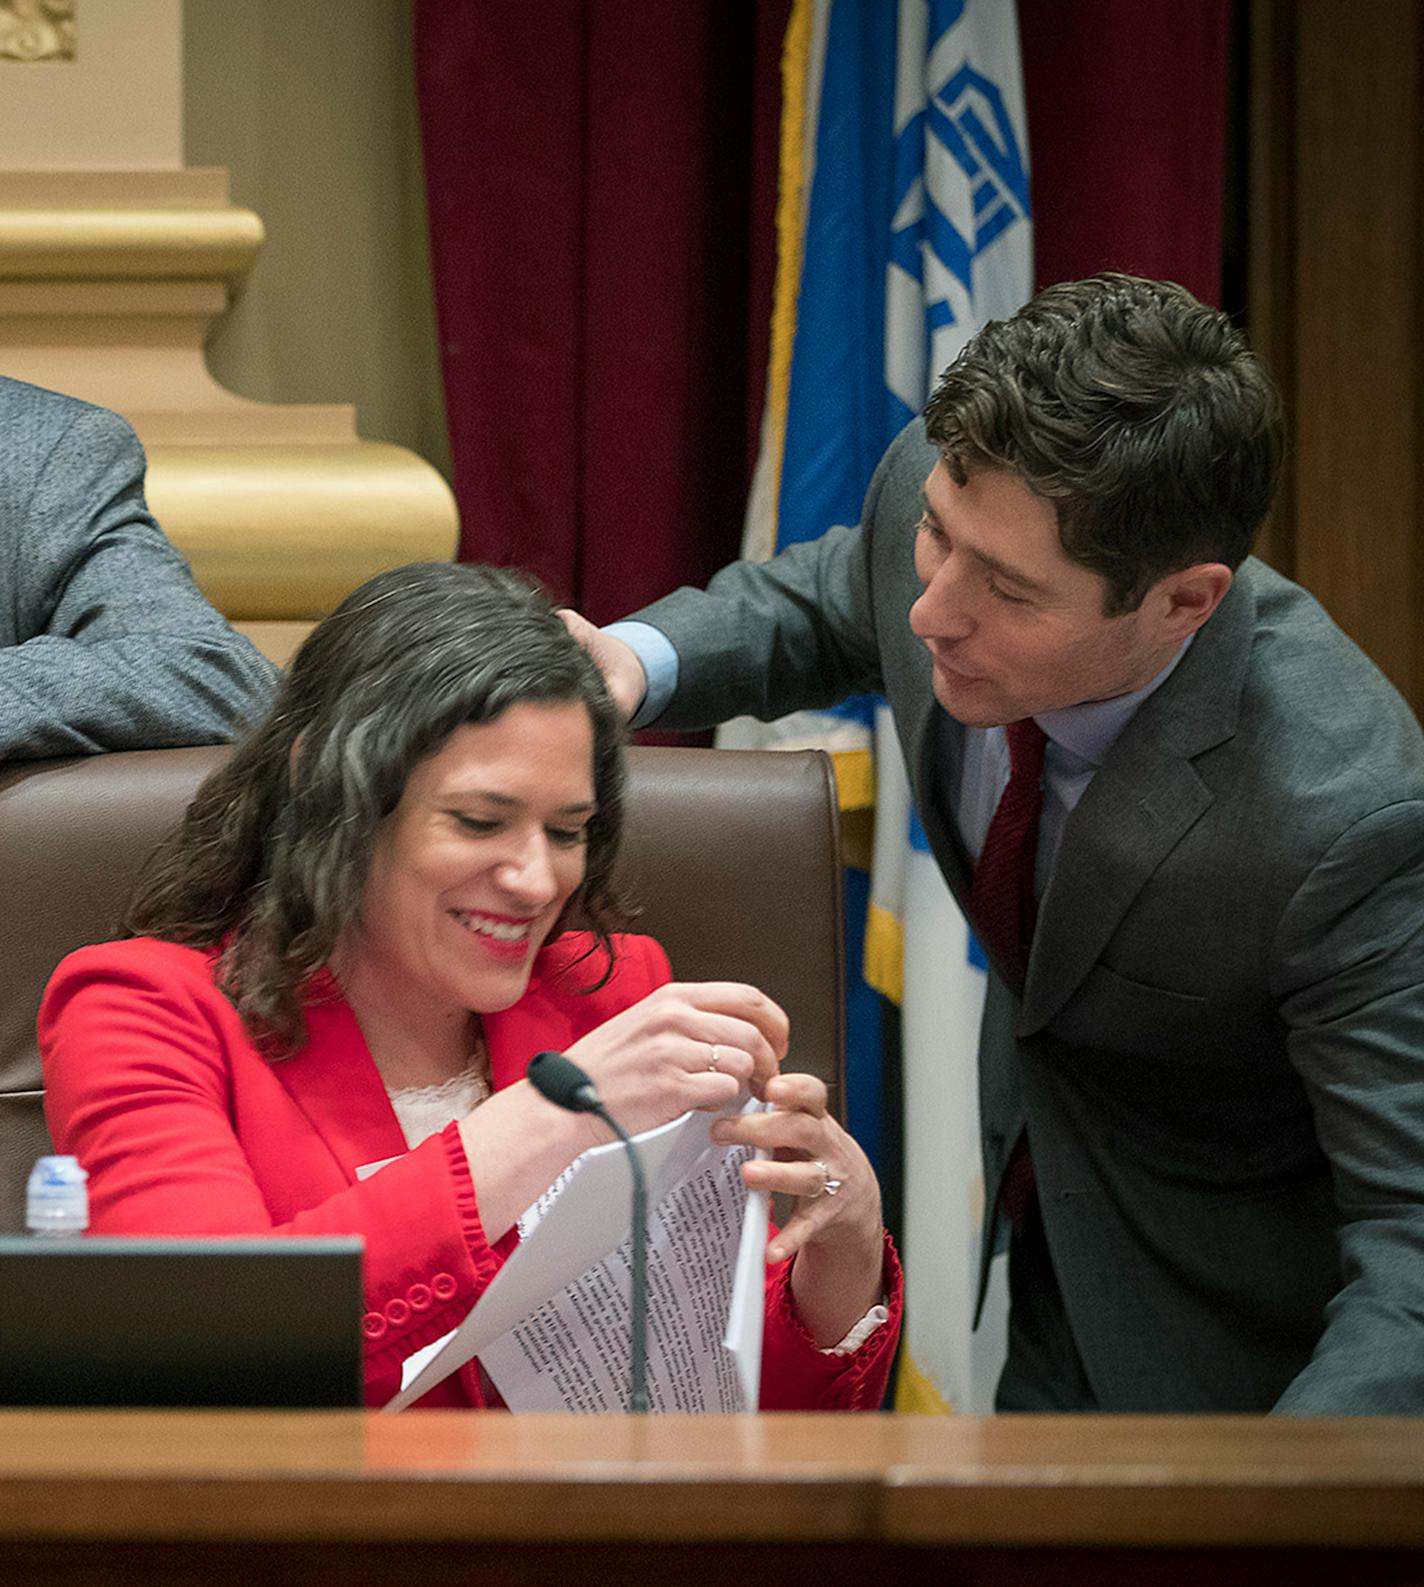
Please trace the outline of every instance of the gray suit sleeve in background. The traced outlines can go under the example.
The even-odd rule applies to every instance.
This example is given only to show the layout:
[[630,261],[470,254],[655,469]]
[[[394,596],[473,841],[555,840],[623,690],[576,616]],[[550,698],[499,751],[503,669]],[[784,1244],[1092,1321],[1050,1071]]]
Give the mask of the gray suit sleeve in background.
[[11,387],[5,404],[8,434],[0,467],[0,759],[15,760],[115,750],[221,742],[267,706],[275,669],[199,593],[184,561],[147,510],[143,495],[144,455],[129,425],[113,413],[23,387]]

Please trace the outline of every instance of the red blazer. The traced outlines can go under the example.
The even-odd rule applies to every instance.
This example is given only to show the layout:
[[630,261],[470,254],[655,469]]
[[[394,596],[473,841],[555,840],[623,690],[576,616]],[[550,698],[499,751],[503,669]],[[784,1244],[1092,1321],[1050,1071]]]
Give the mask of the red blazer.
[[[513,1248],[514,1230],[492,1246],[483,1235],[472,1174],[455,1125],[409,1151],[354,1015],[328,973],[314,978],[306,1011],[308,1039],[297,1055],[277,1062],[263,1055],[213,980],[211,953],[140,937],[81,949],[60,962],[38,1016],[48,1123],[57,1151],[75,1154],[89,1173],[92,1232],[115,1235],[362,1235],[364,1242],[366,1398],[379,1406],[396,1393],[405,1357],[458,1325]],[[521,1002],[483,1020],[496,1090],[520,1079],[535,1051],[563,1048],[671,978],[665,955],[650,937],[620,936],[611,978],[594,993],[580,990],[602,965],[597,956],[577,964],[591,938],[571,932],[543,950]],[[876,1408],[884,1394],[898,1333],[902,1288],[898,1261],[886,1240],[886,1283],[892,1319],[851,1355],[835,1358],[818,1351],[794,1314],[787,1265],[769,1270],[761,1404],[763,1409]],[[485,1404],[473,1362],[422,1398],[420,1406]],[[397,1159],[369,1179],[357,1180],[360,1166]]]

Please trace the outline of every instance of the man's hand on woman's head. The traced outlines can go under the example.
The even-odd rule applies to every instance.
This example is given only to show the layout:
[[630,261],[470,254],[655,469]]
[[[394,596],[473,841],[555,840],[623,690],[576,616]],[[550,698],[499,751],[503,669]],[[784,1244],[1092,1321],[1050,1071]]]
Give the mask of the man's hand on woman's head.
[[609,635],[578,613],[568,608],[559,608],[558,614],[572,635],[588,652],[602,673],[612,699],[625,720],[630,720],[643,700],[647,685],[644,669],[636,653],[625,641]]

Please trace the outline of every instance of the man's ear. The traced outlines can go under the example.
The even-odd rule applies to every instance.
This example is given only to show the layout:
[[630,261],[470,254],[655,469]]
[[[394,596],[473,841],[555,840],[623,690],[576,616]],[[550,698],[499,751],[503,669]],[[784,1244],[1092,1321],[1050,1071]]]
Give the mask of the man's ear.
[[1159,581],[1154,590],[1169,637],[1179,642],[1196,632],[1212,615],[1231,586],[1233,575],[1229,568],[1219,563],[1201,563],[1169,574]]

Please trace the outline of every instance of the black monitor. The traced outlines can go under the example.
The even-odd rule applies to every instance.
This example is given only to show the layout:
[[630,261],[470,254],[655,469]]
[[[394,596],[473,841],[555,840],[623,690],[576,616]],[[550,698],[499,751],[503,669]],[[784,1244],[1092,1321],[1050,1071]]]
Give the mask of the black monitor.
[[357,1237],[312,1239],[42,1238],[0,1237],[0,1406],[247,1407],[354,1407],[362,1405],[362,1241]]

